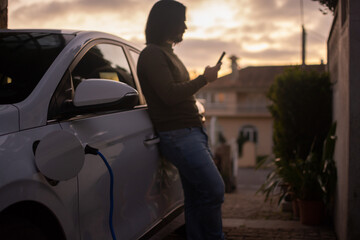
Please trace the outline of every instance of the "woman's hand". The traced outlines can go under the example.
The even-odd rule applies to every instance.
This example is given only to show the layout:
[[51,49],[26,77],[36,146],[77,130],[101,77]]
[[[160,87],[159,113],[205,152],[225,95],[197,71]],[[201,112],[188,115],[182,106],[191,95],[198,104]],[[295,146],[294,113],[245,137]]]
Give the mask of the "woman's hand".
[[208,83],[215,81],[218,77],[218,71],[220,70],[221,66],[222,63],[220,63],[212,67],[208,66],[205,69],[204,74],[203,74],[205,78]]

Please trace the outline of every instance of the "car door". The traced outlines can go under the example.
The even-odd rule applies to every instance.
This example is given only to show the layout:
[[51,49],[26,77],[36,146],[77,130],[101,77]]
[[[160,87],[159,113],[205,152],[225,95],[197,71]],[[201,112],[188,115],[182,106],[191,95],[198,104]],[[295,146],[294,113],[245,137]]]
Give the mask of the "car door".
[[[157,145],[158,140],[154,133],[153,127],[147,113],[147,109],[139,104],[134,109],[106,109],[90,110],[82,109],[79,113],[73,114],[77,109],[70,104],[79,83],[91,78],[106,79],[123,82],[135,88],[134,78],[123,47],[118,43],[110,41],[101,42],[93,42],[84,48],[65,75],[52,101],[55,106],[67,104],[71,106],[65,111],[50,111],[50,116],[57,119],[64,118],[60,123],[63,129],[74,133],[80,140],[84,146],[87,144],[98,149],[106,158],[114,172],[114,212],[113,223],[117,237],[123,239],[136,239],[155,223],[159,221],[165,210],[164,205],[164,199],[160,193],[158,181],[158,167],[160,163]],[[110,199],[109,201],[110,181],[109,174],[105,165],[99,156],[86,155],[84,166],[78,176],[80,224],[82,239],[110,239],[109,217]]]
[[[180,177],[180,176],[176,168],[166,160],[160,157],[159,162],[159,167],[157,172],[157,176],[158,188],[161,193],[161,197],[166,200],[161,201],[161,207],[166,214],[182,208],[184,199]],[[136,71],[137,63],[139,56],[139,52],[134,49],[128,49],[130,57],[132,68],[134,72]],[[136,73],[134,76],[137,79]],[[141,89],[138,90],[141,92]]]

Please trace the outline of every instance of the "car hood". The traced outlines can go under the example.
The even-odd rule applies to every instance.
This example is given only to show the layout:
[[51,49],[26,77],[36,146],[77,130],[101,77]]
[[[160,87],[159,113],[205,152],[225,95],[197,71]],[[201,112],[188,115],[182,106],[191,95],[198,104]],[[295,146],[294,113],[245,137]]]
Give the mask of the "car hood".
[[11,105],[0,105],[0,135],[2,135],[13,132],[19,131],[19,114],[18,110],[15,106]]

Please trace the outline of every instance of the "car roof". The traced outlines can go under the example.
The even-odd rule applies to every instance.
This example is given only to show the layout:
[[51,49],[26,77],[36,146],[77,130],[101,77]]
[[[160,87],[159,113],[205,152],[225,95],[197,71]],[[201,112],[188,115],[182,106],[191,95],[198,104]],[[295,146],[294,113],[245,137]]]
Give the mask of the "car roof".
[[133,46],[139,49],[143,48],[138,45],[133,43],[113,34],[108,33],[99,31],[91,31],[81,30],[61,29],[0,29],[0,33],[3,32],[9,32],[38,33],[44,33],[65,34],[71,34],[79,36],[80,35],[86,35],[89,39],[104,38],[116,39],[121,42],[130,46]]
[[50,33],[67,34],[75,34],[82,31],[77,30],[59,29],[0,29],[0,32],[33,32],[46,33]]

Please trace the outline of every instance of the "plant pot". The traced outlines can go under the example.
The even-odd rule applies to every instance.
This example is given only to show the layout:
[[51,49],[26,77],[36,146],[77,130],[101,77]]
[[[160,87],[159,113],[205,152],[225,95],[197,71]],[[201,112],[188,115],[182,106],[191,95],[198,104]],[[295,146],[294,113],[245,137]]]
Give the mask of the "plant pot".
[[307,200],[298,200],[299,209],[300,221],[302,224],[307,225],[318,225],[322,223],[324,218],[324,203],[320,200],[311,201]]

